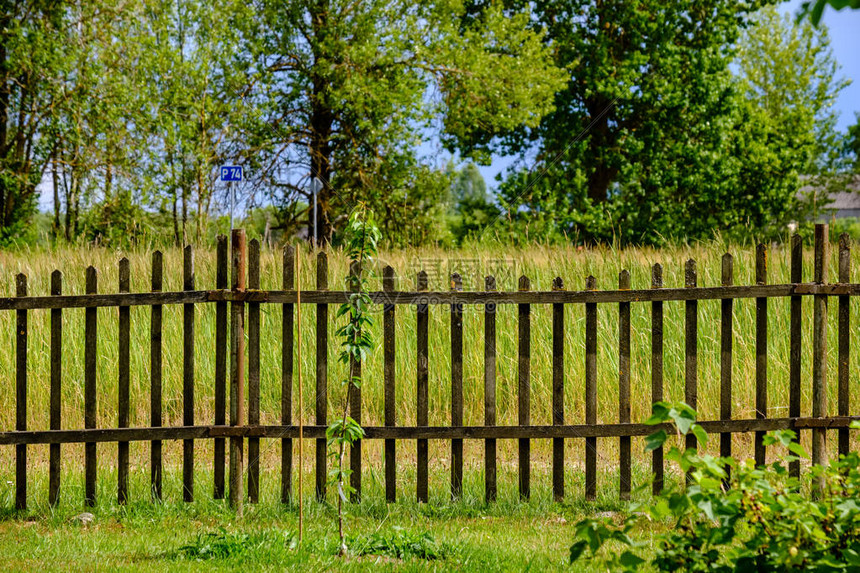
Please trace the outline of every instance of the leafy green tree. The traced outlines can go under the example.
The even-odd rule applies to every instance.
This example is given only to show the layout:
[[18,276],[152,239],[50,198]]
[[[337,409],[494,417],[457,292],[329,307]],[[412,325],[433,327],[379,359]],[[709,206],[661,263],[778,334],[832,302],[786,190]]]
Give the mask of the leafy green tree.
[[[588,241],[661,242],[668,239],[707,237],[717,229],[730,233],[777,232],[794,214],[798,175],[813,166],[822,145],[832,137],[832,114],[827,110],[842,84],[834,78],[833,59],[825,37],[807,28],[796,29],[787,21],[754,13],[764,2],[603,2],[596,4],[566,0],[538,3],[536,12],[556,44],[559,63],[571,71],[567,88],[557,95],[557,108],[536,130],[516,132],[509,140],[512,146],[537,158],[532,169],[515,169],[501,185],[500,196],[514,237],[529,232]],[[768,57],[755,51],[753,44],[767,44]],[[780,110],[777,117],[770,115],[767,106]],[[737,77],[731,70],[733,61],[741,71]],[[784,149],[786,136],[796,138]],[[769,89],[767,99],[756,90]],[[756,76],[754,69],[768,70]]]
[[67,13],[67,5],[62,2],[42,2],[35,0],[5,0],[0,3],[0,243],[7,242],[25,231],[29,217],[35,212],[37,201],[36,187],[40,181],[50,156],[50,149],[41,136],[52,107],[66,98],[56,77],[62,76],[66,63],[67,47],[62,43],[72,31]]
[[[551,60],[551,48],[544,44],[541,28],[530,29],[531,16],[525,9],[506,13],[499,4],[490,7],[479,16],[464,23],[465,8],[459,0],[418,3],[399,0],[302,0],[294,2],[267,2],[259,15],[263,40],[260,59],[266,63],[261,88],[270,109],[267,125],[255,146],[270,151],[272,169],[297,175],[281,177],[273,185],[279,205],[312,200],[311,183],[314,177],[323,184],[318,196],[318,226],[328,239],[356,200],[366,201],[379,215],[384,228],[390,219],[406,221],[415,210],[415,189],[444,189],[443,185],[424,185],[427,174],[415,148],[432,130],[440,134],[448,147],[487,159],[491,140],[503,132],[525,125],[533,127],[553,108],[552,98],[563,78]],[[423,202],[427,193],[418,192],[417,198]]]

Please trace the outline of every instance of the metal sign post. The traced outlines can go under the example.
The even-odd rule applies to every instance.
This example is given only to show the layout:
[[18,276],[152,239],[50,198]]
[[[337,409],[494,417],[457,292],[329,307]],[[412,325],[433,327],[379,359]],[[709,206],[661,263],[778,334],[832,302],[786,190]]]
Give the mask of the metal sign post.
[[235,205],[234,186],[234,182],[239,182],[243,180],[243,166],[222,166],[220,169],[220,181],[228,183],[228,189],[230,197],[230,210],[229,219],[230,229],[232,232],[233,226],[233,217]]

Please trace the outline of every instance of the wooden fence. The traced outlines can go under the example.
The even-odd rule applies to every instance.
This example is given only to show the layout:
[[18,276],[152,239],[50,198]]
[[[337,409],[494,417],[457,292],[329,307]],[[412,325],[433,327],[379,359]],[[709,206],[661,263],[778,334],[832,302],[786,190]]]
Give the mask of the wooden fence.
[[[459,276],[453,275],[451,291],[430,292],[425,271],[418,274],[416,291],[396,291],[393,268],[384,269],[382,291],[372,293],[373,303],[383,305],[384,426],[366,427],[366,439],[384,439],[385,487],[388,502],[396,498],[397,440],[414,440],[417,445],[417,499],[428,501],[428,439],[451,441],[451,493],[456,498],[462,491],[464,438],[485,441],[485,496],[494,501],[497,490],[497,439],[518,439],[519,494],[526,499],[530,494],[530,440],[552,439],[552,487],[555,500],[564,497],[565,439],[583,439],[585,451],[585,498],[596,498],[597,438],[619,439],[620,496],[629,498],[631,478],[631,437],[650,434],[660,428],[630,421],[630,304],[651,304],[652,402],[663,400],[663,315],[665,302],[680,301],[685,305],[685,402],[697,407],[698,301],[721,299],[721,358],[720,419],[699,422],[707,432],[720,435],[720,454],[731,455],[731,433],[754,432],[756,463],[765,463],[764,432],[785,428],[812,431],[812,462],[826,463],[826,430],[838,429],[838,453],[848,452],[848,426],[859,416],[850,416],[848,357],[850,340],[849,297],[860,295],[860,284],[851,284],[848,238],[840,239],[838,284],[827,283],[828,226],[815,226],[814,282],[802,283],[802,240],[796,235],[791,241],[791,284],[767,284],[767,252],[762,245],[756,251],[756,285],[733,286],[732,256],[722,259],[722,286],[698,288],[695,261],[686,262],[684,288],[663,288],[661,265],[653,265],[651,289],[631,290],[629,272],[621,271],[617,290],[597,291],[595,277],[587,277],[584,291],[565,290],[561,278],[554,281],[552,291],[532,291],[527,277],[521,277],[516,292],[498,292],[494,277],[487,277],[484,292],[463,292]],[[281,499],[287,503],[293,498],[293,442],[300,434],[293,418],[294,337],[296,293],[293,246],[283,252],[283,291],[260,291],[260,247],[252,240],[247,258],[244,230],[232,232],[232,265],[228,264],[227,237],[218,237],[215,290],[195,290],[192,249],[184,250],[184,291],[162,293],[162,255],[153,253],[151,292],[129,293],[129,261],[120,261],[118,294],[97,294],[97,271],[91,267],[86,271],[86,295],[63,295],[59,270],[51,276],[51,296],[27,296],[27,276],[17,275],[17,297],[0,298],[0,310],[16,311],[16,430],[0,432],[0,444],[16,445],[16,507],[27,508],[27,446],[50,443],[48,501],[59,502],[61,443],[85,443],[85,504],[96,504],[97,442],[117,442],[118,502],[128,501],[129,441],[151,441],[151,488],[154,499],[162,497],[162,440],[183,440],[183,496],[187,502],[194,498],[194,440],[214,439],[214,496],[242,507],[243,475],[247,470],[247,497],[252,504],[258,500],[260,438],[281,440]],[[329,305],[345,302],[350,292],[329,290],[327,258],[323,251],[317,258],[317,290],[300,292],[301,303],[316,307],[316,391],[314,424],[305,426],[303,436],[316,442],[316,495],[323,499],[326,489],[326,442],[329,340]],[[756,419],[732,419],[732,301],[743,298],[756,299]],[[27,313],[39,309],[50,309],[50,431],[27,431]],[[428,313],[430,304],[450,307],[451,377],[451,426],[428,426]],[[61,428],[61,370],[64,309],[85,308],[84,429]],[[118,307],[119,335],[118,428],[96,428],[97,307]],[[280,304],[283,311],[281,425],[260,425],[260,304]],[[496,308],[500,303],[518,306],[518,425],[496,426]],[[790,299],[790,380],[788,417],[768,418],[767,335],[768,300],[772,298]],[[129,427],[129,381],[130,305],[151,306],[151,427]],[[597,304],[617,304],[619,325],[619,423],[597,425]],[[552,304],[552,425],[533,425],[530,417],[531,305]],[[162,427],[162,305],[183,304],[183,426]],[[463,305],[484,306],[484,426],[463,426]],[[568,424],[565,417],[564,308],[566,304],[585,305],[585,424]],[[395,398],[395,324],[397,312],[417,312],[417,418],[412,426],[398,425]],[[194,378],[195,307],[198,303],[216,305],[214,416],[211,425],[195,420]],[[801,416],[801,297],[813,296],[812,416]],[[838,299],[838,416],[828,416],[826,356],[828,298]],[[360,442],[351,452],[352,485],[361,496],[362,459]],[[663,487],[663,452],[653,451],[654,492]],[[361,388],[353,387],[351,416],[361,422]],[[245,414],[245,339],[246,317],[248,342],[247,421]],[[248,464],[244,464],[244,438],[248,440]],[[794,476],[801,472],[796,461],[789,468]],[[688,435],[687,446],[696,447],[695,437]]]

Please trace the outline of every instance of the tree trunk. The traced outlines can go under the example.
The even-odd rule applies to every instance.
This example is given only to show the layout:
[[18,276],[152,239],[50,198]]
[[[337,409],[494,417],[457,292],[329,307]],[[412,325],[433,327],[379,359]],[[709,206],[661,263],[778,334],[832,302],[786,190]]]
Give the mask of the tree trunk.
[[53,207],[54,209],[54,218],[52,230],[53,236],[55,240],[59,237],[61,224],[60,219],[61,206],[60,202],[59,185],[60,185],[57,164],[57,146],[55,145],[51,156],[52,166]]
[[[334,117],[332,110],[325,101],[325,93],[328,81],[313,69],[312,74],[311,116],[310,121],[311,140],[309,149],[311,168],[310,186],[314,186],[314,178],[318,178],[322,185],[316,197],[317,207],[316,227],[321,244],[329,243],[332,237],[331,216],[331,207],[332,189],[330,181],[331,177],[331,158],[332,154],[331,139],[333,131]],[[325,56],[318,51],[325,45],[325,37],[328,33],[328,17],[327,6],[316,6],[311,15],[314,37],[314,60],[318,61]],[[309,192],[309,203],[308,218],[309,224],[308,233],[311,238],[314,232],[313,207],[314,194]]]

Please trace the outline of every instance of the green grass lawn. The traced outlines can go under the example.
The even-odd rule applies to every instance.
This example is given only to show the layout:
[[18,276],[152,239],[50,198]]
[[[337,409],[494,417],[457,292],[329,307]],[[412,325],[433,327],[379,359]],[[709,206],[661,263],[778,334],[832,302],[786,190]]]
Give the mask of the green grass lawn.
[[[181,503],[177,494],[182,472],[166,474],[166,492],[171,492],[164,503],[151,503],[144,497],[124,507],[117,506],[112,495],[115,483],[108,474],[99,483],[100,502],[94,510],[85,509],[78,497],[81,474],[64,475],[69,485],[57,510],[35,502],[26,514],[14,513],[14,488],[5,480],[0,491],[3,504],[0,516],[0,568],[4,571],[128,571],[291,570],[312,571],[335,570],[360,571],[369,570],[544,571],[565,570],[575,522],[587,514],[623,511],[623,505],[611,493],[590,504],[582,503],[580,491],[570,496],[570,503],[553,504],[548,487],[537,487],[530,502],[517,501],[515,486],[503,488],[498,503],[484,504],[479,474],[469,472],[463,500],[452,503],[441,488],[436,488],[430,504],[415,504],[413,491],[405,491],[396,504],[386,504],[379,485],[372,481],[362,503],[348,506],[347,530],[352,554],[345,558],[336,556],[338,541],[334,508],[330,504],[306,503],[304,541],[298,544],[298,509],[273,502],[276,491],[263,491],[263,503],[246,506],[241,519],[223,501],[213,501],[207,487],[192,504]],[[93,522],[82,526],[74,517],[85,510],[94,514]],[[133,472],[133,484],[138,490],[145,485],[145,472]],[[441,482],[448,476],[433,472],[433,482]],[[306,498],[310,499],[312,485],[306,482]],[[539,483],[549,482],[548,476],[540,475]],[[398,548],[407,554],[396,558]],[[35,488],[46,485],[37,479]]]

